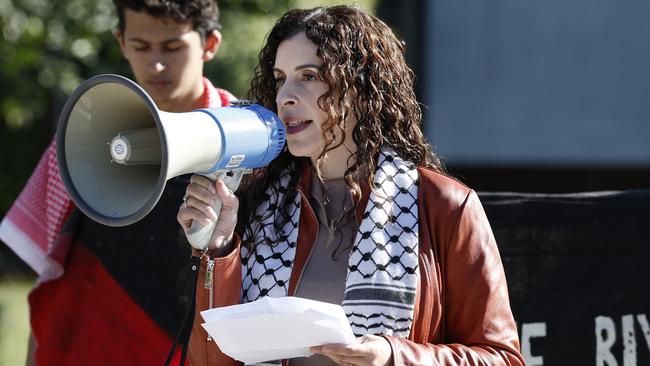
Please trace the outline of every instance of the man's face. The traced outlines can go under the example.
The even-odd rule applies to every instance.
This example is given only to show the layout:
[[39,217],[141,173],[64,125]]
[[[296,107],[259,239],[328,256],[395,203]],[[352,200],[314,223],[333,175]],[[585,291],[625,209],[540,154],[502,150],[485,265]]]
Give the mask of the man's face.
[[160,109],[168,111],[186,111],[203,93],[202,75],[203,71],[203,63],[212,57],[212,53],[206,50],[198,32],[194,30],[191,23],[178,23],[172,19],[154,17],[144,12],[137,12],[126,8],[124,14],[125,28],[123,34],[117,34],[123,54],[129,63],[137,82],[150,94]]

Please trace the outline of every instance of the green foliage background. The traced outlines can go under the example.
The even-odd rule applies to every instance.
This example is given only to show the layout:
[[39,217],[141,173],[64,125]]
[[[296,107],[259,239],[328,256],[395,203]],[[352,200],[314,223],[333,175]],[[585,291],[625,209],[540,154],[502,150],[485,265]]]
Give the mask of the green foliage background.
[[[0,0],[0,30],[2,37],[0,46],[0,217],[6,212],[24,185],[54,132],[59,112],[67,96],[85,79],[101,73],[117,73],[132,77],[128,64],[123,59],[112,33],[116,23],[112,0]],[[278,17],[288,9],[340,3],[356,4],[374,13],[377,0],[352,1],[276,0],[226,0],[220,2],[223,42],[215,61],[206,64],[206,75],[218,85],[238,95],[245,95],[259,50],[268,31]]]

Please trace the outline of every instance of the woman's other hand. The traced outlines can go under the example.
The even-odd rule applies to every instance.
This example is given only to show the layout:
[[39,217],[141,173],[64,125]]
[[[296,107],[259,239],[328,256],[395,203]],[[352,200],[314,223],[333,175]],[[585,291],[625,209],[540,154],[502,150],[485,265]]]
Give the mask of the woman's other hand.
[[385,338],[374,335],[365,335],[356,339],[358,343],[349,345],[337,344],[329,344],[320,346],[310,347],[310,351],[316,353],[324,355],[328,357],[340,365],[347,366],[362,366],[390,366],[393,364],[392,359],[392,351],[389,343]]
[[[209,242],[208,249],[215,250],[215,256],[223,256],[228,254],[232,249],[232,240],[234,231],[237,221],[237,214],[239,202],[234,193],[220,180],[213,182],[209,179],[203,176],[194,174],[191,178],[190,183],[186,190],[186,198],[178,211],[177,218],[186,234],[195,219],[200,223],[206,225],[216,221],[216,225]],[[218,200],[222,201],[222,206],[220,212],[216,213],[212,207]]]

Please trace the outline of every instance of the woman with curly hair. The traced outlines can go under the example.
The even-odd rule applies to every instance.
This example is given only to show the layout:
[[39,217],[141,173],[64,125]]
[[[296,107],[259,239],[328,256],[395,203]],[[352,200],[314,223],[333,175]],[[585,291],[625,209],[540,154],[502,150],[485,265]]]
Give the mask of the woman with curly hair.
[[[403,45],[383,22],[354,7],[338,6],[289,11],[273,27],[261,52],[249,98],[275,111],[286,126],[288,148],[272,163],[249,178],[235,196],[222,182],[213,183],[197,174],[187,189],[188,198],[179,210],[178,220],[186,231],[194,219],[204,223],[218,221],[207,252],[202,254],[197,291],[197,314],[190,343],[191,364],[229,365],[237,363],[220,352],[200,325],[199,310],[253,301],[265,296],[298,296],[342,305],[359,343],[352,345],[322,344],[311,348],[315,356],[288,360],[289,365],[523,365],[515,323],[510,309],[505,275],[491,229],[475,192],[446,175],[420,130],[421,112],[413,91],[413,74],[405,62]],[[218,216],[210,206],[218,198],[224,203]]]

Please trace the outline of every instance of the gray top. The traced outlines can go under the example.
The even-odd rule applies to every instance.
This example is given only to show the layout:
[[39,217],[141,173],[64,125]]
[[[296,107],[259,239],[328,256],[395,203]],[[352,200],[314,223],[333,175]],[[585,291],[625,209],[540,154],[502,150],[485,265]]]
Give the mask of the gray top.
[[[344,179],[339,179],[322,183],[313,173],[310,196],[310,203],[316,215],[319,227],[316,242],[306,264],[297,288],[296,296],[331,303],[338,304],[342,302],[350,250],[358,228],[354,214],[354,206],[352,198],[352,189],[346,185]],[[314,355],[308,358],[298,358],[290,360],[290,366],[323,366],[337,365],[332,361],[324,356]]]

